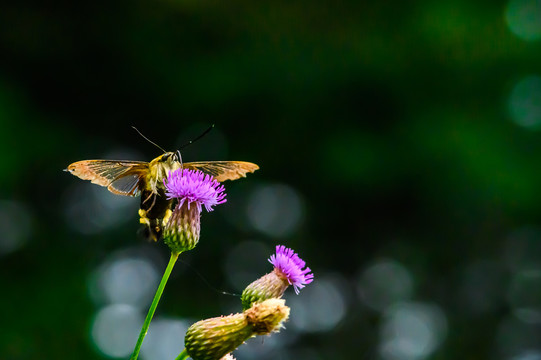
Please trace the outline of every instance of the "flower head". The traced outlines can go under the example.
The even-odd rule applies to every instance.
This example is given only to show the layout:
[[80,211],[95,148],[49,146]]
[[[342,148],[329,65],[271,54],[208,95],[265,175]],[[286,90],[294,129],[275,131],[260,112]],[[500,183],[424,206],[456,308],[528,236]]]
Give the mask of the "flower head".
[[296,295],[306,285],[313,281],[314,275],[310,273],[311,269],[307,267],[303,269],[306,264],[293,250],[279,244],[276,248],[276,254],[270,255],[269,262],[275,267],[274,271],[291,285],[293,285]]
[[192,202],[198,207],[200,213],[203,204],[208,212],[213,211],[213,206],[226,202],[226,195],[224,186],[222,185],[211,176],[205,174],[201,171],[197,170],[179,169],[169,173],[164,183],[166,190],[167,199],[179,199],[178,207],[181,207],[184,203],[188,203],[188,208]]
[[213,206],[226,202],[226,196],[225,189],[222,185],[209,175],[205,175],[204,172],[184,169],[178,169],[171,172],[164,181],[165,189],[165,193],[168,200],[175,199],[177,203],[169,217],[165,222],[164,231],[164,242],[168,245],[172,252],[179,253],[184,251],[193,249],[197,244],[199,240],[200,230],[200,217],[203,205],[210,212]]
[[312,283],[314,275],[310,272],[310,268],[305,268],[305,262],[299,258],[297,254],[292,250],[281,245],[276,247],[276,254],[271,255],[269,260],[274,266],[274,270],[258,279],[246,287],[241,296],[241,299],[244,309],[250,308],[254,303],[263,301],[272,298],[280,298],[286,290],[288,286],[293,285],[296,293],[307,284]]

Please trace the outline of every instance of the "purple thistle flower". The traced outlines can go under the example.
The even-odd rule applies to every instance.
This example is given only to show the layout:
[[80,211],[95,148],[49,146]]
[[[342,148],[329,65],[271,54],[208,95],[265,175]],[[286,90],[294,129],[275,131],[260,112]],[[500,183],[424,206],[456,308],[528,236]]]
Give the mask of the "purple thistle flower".
[[242,293],[241,298],[244,310],[248,309],[255,304],[271,298],[281,298],[287,288],[292,284],[297,295],[301,288],[313,281],[314,276],[307,266],[304,270],[305,264],[293,250],[289,249],[282,245],[276,247],[276,254],[271,255],[268,261],[274,265],[274,270],[249,284]]
[[179,200],[178,207],[181,207],[186,201],[189,209],[190,203],[194,202],[200,213],[202,209],[203,204],[208,212],[213,211],[213,206],[226,202],[226,195],[224,186],[222,185],[211,176],[205,174],[201,171],[197,170],[179,169],[169,173],[168,177],[164,181],[167,199],[171,199],[175,198]]
[[164,242],[168,245],[172,252],[177,253],[193,249],[197,244],[199,240],[200,230],[200,217],[203,204],[208,212],[213,211],[213,206],[226,202],[226,195],[224,186],[209,175],[197,170],[178,169],[170,172],[164,182],[166,196],[168,200],[177,199],[177,204],[165,224],[164,231]]
[[290,285],[293,285],[296,295],[306,285],[313,281],[314,275],[310,273],[311,269],[307,267],[303,269],[306,264],[293,250],[281,245],[276,245],[276,254],[271,255],[268,261],[275,267],[275,272],[279,273],[279,276],[287,280]]

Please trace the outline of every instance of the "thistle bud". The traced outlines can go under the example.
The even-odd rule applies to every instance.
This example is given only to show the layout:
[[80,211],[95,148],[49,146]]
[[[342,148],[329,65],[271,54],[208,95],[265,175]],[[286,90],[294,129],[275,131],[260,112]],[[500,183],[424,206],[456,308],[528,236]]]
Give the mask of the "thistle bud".
[[203,320],[192,325],[188,330],[185,337],[185,344],[186,350],[192,359],[197,360],[218,360],[234,350],[248,339],[256,335],[264,335],[279,331],[283,324],[289,317],[289,309],[285,304],[285,300],[275,299],[271,299],[260,303],[256,304],[245,312]]
[[175,208],[164,228],[164,242],[170,249],[174,253],[179,253],[193,249],[198,244],[200,233],[200,213],[195,205],[190,206],[186,201],[183,204]]
[[249,309],[254,303],[263,301],[267,299],[276,298],[281,298],[283,294],[289,285],[287,280],[279,276],[276,271],[267,274],[248,285],[242,293],[241,298],[243,310]]

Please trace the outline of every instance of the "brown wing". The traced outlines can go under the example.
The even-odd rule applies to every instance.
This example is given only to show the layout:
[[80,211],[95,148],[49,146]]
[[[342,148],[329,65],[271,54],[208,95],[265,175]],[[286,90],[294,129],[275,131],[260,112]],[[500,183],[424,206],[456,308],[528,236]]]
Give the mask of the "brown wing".
[[205,161],[201,162],[194,162],[184,163],[182,167],[193,170],[195,169],[200,170],[205,173],[213,176],[217,181],[221,182],[227,180],[235,180],[246,176],[247,173],[251,173],[259,169],[259,166],[253,163],[240,161]]
[[106,187],[114,194],[130,196],[137,196],[145,186],[145,180],[149,170],[148,162],[132,161],[104,160],[86,160],[70,164],[65,170],[78,177],[84,180],[89,180],[95,184]]

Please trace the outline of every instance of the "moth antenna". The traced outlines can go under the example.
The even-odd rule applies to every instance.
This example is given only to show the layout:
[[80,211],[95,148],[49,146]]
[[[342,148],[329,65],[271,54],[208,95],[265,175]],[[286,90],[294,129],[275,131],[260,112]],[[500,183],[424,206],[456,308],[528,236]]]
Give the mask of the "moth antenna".
[[181,154],[180,150],[177,150],[177,152],[180,164],[181,164],[181,170],[183,167],[183,163]]
[[180,147],[180,149],[182,149],[189,145],[205,136],[208,133],[215,127],[215,124],[213,124],[208,128],[201,134],[194,139],[189,141]]
[[152,144],[161,150],[165,153],[166,153],[166,151],[158,145],[149,139],[140,132],[136,127],[132,126],[131,126],[138,134],[150,143]]

